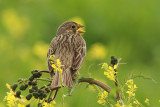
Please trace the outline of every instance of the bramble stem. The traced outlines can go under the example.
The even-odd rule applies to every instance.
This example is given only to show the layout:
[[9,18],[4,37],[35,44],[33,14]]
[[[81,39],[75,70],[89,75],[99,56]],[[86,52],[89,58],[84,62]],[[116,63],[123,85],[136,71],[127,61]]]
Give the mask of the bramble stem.
[[85,82],[92,84],[94,84],[100,87],[109,93],[111,89],[109,86],[99,81],[92,78],[80,78],[78,81],[78,83]]

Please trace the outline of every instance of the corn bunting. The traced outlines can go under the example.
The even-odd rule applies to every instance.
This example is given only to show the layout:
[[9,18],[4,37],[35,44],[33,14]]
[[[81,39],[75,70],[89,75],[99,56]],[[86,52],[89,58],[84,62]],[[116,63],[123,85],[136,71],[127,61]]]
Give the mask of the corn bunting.
[[52,81],[51,86],[53,88],[60,87],[61,85],[60,74],[58,71],[54,71],[54,70],[51,65],[51,63],[49,59],[50,55],[55,55],[55,59],[59,59],[61,63],[64,66],[61,66],[62,72],[62,77],[63,83],[62,81],[63,86],[72,87],[73,85],[73,80],[74,76],[79,68],[80,68],[84,60],[84,59],[86,52],[86,43],[82,36],[81,37],[81,33],[84,33],[84,31],[78,29],[83,27],[85,27],[84,26],[72,21],[67,21],[60,25],[57,31],[56,36],[52,39],[49,50],[47,55],[48,61],[48,68],[52,76],[55,72],[55,75]]

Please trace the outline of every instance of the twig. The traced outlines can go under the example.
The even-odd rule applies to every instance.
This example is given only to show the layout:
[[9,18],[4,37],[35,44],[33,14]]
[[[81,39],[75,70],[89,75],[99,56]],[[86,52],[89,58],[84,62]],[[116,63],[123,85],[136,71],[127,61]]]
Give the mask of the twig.
[[49,82],[53,81],[45,78],[37,78],[37,80],[45,81]]
[[40,71],[38,72],[47,73],[51,73],[48,71]]
[[80,78],[78,81],[78,83],[85,82],[92,84],[94,84],[100,87],[109,93],[111,89],[109,86],[99,81],[92,78]]
[[[39,89],[42,89],[46,87],[46,86],[43,86]],[[47,86],[49,86],[52,84],[47,84]]]

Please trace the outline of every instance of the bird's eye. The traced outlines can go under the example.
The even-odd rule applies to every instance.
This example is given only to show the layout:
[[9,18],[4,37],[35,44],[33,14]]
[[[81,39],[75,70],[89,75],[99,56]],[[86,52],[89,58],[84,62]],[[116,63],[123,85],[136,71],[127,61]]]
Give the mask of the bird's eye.
[[72,27],[73,28],[75,28],[74,24]]

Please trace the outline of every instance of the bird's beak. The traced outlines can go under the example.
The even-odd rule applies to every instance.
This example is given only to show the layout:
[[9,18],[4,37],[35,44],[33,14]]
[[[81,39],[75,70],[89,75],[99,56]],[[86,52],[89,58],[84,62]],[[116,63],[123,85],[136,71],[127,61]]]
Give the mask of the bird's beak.
[[84,25],[78,24],[78,29],[76,30],[80,33],[84,33],[85,31],[84,30],[80,30],[80,28],[86,27]]
[[79,24],[78,23],[78,28],[82,28],[86,26]]

